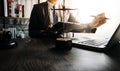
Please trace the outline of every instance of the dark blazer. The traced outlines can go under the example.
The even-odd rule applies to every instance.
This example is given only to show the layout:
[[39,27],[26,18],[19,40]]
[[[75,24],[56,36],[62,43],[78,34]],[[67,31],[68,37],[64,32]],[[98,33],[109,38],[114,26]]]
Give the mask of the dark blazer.
[[48,28],[48,26],[50,22],[48,10],[48,3],[46,2],[42,2],[44,3],[36,4],[35,4],[31,13],[30,19],[29,23],[30,21],[29,26],[29,36],[31,37],[35,37],[40,36],[43,31]]

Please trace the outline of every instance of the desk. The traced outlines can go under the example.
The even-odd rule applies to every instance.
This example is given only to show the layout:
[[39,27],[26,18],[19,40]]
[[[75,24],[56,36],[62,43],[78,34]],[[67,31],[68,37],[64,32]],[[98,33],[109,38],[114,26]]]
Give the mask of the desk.
[[[55,51],[51,49],[55,46],[53,42],[47,39],[46,41],[42,41],[41,39],[21,39],[19,40],[18,41],[18,46],[15,48],[4,50],[0,50],[0,71],[120,71],[120,61],[119,57],[117,60],[117,56],[111,56],[107,54],[103,53],[95,52],[81,49],[75,48],[73,46],[72,50],[66,52],[64,51]],[[44,38],[43,40],[45,40]]]

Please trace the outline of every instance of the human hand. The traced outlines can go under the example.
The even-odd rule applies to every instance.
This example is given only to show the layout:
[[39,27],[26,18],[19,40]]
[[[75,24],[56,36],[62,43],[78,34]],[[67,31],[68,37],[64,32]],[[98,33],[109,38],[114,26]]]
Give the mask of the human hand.
[[90,27],[93,28],[91,29],[96,28],[106,23],[106,20],[109,18],[106,18],[105,13],[101,13],[96,16],[94,16],[94,19],[90,25]]
[[53,26],[53,24],[49,24],[48,27],[48,28],[52,28]]

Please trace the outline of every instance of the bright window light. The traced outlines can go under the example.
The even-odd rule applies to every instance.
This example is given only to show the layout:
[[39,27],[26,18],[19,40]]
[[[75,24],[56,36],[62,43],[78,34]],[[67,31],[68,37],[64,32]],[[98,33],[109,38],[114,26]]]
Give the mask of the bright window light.
[[[108,34],[108,35],[112,34],[116,27],[116,24],[117,26],[120,22],[120,7],[119,0],[65,0],[67,5],[71,8],[76,8],[78,9],[76,15],[75,14],[76,20],[77,18],[79,22],[82,23],[87,23],[91,22],[94,18],[90,16],[94,15],[95,16],[100,13],[104,12],[107,18],[110,18],[110,20],[107,20],[107,22],[105,24],[98,28],[97,32],[95,33]],[[67,4],[68,3],[70,4]]]

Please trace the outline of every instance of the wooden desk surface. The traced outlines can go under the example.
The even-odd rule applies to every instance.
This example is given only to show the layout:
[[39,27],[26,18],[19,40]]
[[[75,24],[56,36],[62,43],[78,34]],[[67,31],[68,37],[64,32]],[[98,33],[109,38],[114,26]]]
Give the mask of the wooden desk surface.
[[48,38],[45,42],[40,40],[40,39],[26,39],[24,40],[19,40],[18,42],[18,46],[15,48],[10,49],[0,50],[0,71],[120,71],[120,57],[118,56],[114,56],[117,54],[111,55],[113,54],[109,55],[111,53],[102,53],[91,51],[75,48],[74,47],[69,51],[63,51],[53,50],[53,49],[55,46],[53,42],[48,40]]

